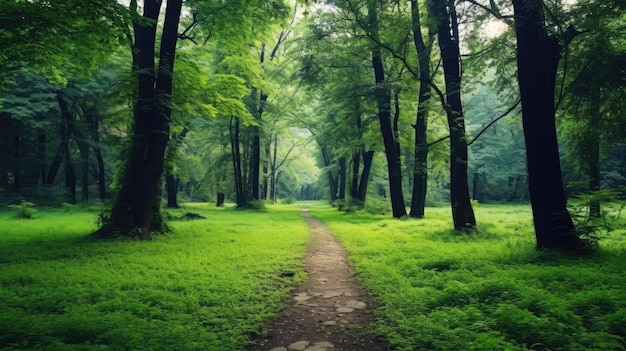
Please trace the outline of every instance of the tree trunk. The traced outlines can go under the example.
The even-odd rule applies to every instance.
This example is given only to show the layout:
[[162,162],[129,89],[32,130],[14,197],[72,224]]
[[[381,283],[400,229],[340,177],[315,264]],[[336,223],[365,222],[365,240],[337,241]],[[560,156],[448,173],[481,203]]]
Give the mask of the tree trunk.
[[[386,86],[385,75],[382,59],[380,46],[376,43],[372,43],[371,53],[372,55],[372,64],[375,75],[376,90],[375,95],[378,111],[378,117],[385,150],[388,168],[389,186],[393,217],[398,218],[406,216],[406,210],[404,202],[402,187],[402,174],[400,158],[396,148],[396,141],[394,137],[394,132],[391,123],[391,94],[390,89]],[[377,7],[377,2],[373,1],[368,1],[368,7],[370,28],[372,28],[372,35],[376,41],[379,41]]]
[[[236,194],[236,203],[238,207],[246,205],[247,203],[244,180],[241,167],[241,157],[239,135],[240,123],[238,118],[231,117],[231,148],[233,165],[234,175],[234,179]],[[234,127],[233,124],[233,119],[234,121]]]
[[363,156],[363,169],[361,173],[358,190],[357,199],[364,204],[366,199],[368,185],[369,181],[369,177],[374,155],[374,151],[370,151],[365,152],[365,151],[362,152]]
[[360,168],[361,153],[359,150],[355,150],[352,154],[352,166],[350,192],[352,199],[358,200],[358,187]]
[[416,115],[416,122],[414,126],[415,134],[415,140],[413,170],[413,182],[411,207],[409,215],[416,218],[423,218],[425,213],[425,203],[427,190],[428,168],[427,158],[428,154],[427,129],[429,106],[431,88],[430,83],[430,50],[425,43],[421,31],[421,19],[417,0],[411,0],[411,11],[412,27],[414,43],[418,57],[420,80],[420,87],[418,97],[418,107]]
[[77,141],[81,159],[80,165],[81,171],[81,202],[89,202],[89,145],[83,140],[79,142],[77,137]]
[[168,0],[161,37],[158,71],[155,76],[155,51],[158,18],[161,6],[161,0],[144,2],[143,21],[135,23],[134,69],[138,77],[138,97],[135,107],[131,151],[125,167],[120,191],[111,211],[103,226],[94,234],[99,237],[126,236],[140,235],[141,239],[149,239],[152,232],[162,232],[168,230],[160,211],[162,180],[166,148],[169,140],[169,125],[171,118],[171,105],[172,83],[178,26],[183,0]]
[[46,155],[46,134],[44,129],[40,128],[38,132],[37,155],[39,167],[38,173],[38,177],[42,185],[46,183],[46,167],[45,163]]
[[15,124],[14,143],[14,158],[13,185],[16,190],[19,190],[21,187],[21,156],[20,154],[22,122],[18,120]]
[[433,12],[438,20],[438,35],[446,86],[446,111],[450,133],[450,195],[452,214],[455,230],[469,230],[475,228],[476,222],[470,199],[467,174],[468,154],[463,111],[461,99],[461,68],[458,32],[458,25],[453,0],[438,2],[433,2]]
[[566,201],[561,171],[555,123],[555,106],[554,102],[556,73],[560,56],[560,49],[556,39],[549,36],[544,26],[543,6],[541,0],[513,0],[517,41],[517,53],[518,79],[521,97],[523,126],[526,145],[529,189],[535,229],[537,248],[553,248],[571,250],[580,248],[581,242],[577,234],[571,217],[566,207]]
[[45,183],[50,185],[54,184],[58,171],[62,163],[67,149],[67,153],[69,156],[69,140],[71,136],[70,134],[72,120],[72,116],[66,101],[62,98],[61,92],[57,92],[57,99],[61,113],[61,120],[59,132],[60,140],[56,153],[49,170]]
[[344,200],[345,202],[346,184],[347,168],[346,163],[346,159],[343,157],[339,159],[339,168],[340,168],[338,176],[339,182],[339,190],[338,199],[340,200]]
[[167,208],[178,208],[180,207],[177,201],[177,195],[179,188],[179,184],[180,178],[175,178],[173,174],[167,174],[165,180],[166,178],[167,201]]
[[[592,194],[600,189],[600,144],[599,140],[596,140],[590,144],[590,148],[588,149],[589,155],[588,175],[589,179],[589,190]],[[599,200],[595,200],[590,203],[589,208],[589,214],[590,218],[601,218],[601,204]]]
[[0,113],[0,125],[2,125],[2,128],[0,128],[0,188],[5,189],[9,188],[9,152],[10,133],[12,122],[13,120],[7,115],[9,114]]

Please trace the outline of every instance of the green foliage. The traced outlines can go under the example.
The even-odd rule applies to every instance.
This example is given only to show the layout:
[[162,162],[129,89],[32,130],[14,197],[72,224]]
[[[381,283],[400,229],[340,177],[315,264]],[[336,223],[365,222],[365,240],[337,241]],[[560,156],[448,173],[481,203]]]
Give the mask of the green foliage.
[[32,219],[34,214],[38,211],[35,208],[36,205],[34,203],[27,201],[21,201],[20,204],[16,205],[8,205],[9,208],[15,212],[15,218],[20,219]]
[[286,197],[281,200],[281,203],[286,204],[293,204],[295,201],[296,200],[292,197]]
[[[250,333],[262,333],[266,320],[276,315],[293,285],[305,277],[298,261],[303,255],[308,237],[307,226],[294,207],[273,209],[263,213],[243,213],[198,205],[177,210],[176,216],[189,211],[198,212],[208,218],[195,221],[179,221],[172,223],[173,231],[170,235],[160,236],[149,242],[122,240],[101,242],[86,239],[86,235],[95,229],[93,213],[41,211],[37,219],[17,225],[9,221],[7,213],[0,213],[0,302],[0,347],[4,350],[124,350],[203,350],[216,351],[245,349]],[[280,273],[286,271],[295,272],[295,278],[281,277]]]
[[481,204],[476,213],[482,219],[477,232],[472,235],[459,235],[450,230],[449,208],[428,208],[425,219],[394,220],[361,212],[350,214],[337,213],[331,209],[314,208],[311,213],[325,222],[346,248],[363,284],[377,297],[379,320],[373,328],[396,350],[626,350],[624,323],[626,304],[626,294],[622,288],[626,283],[622,268],[626,263],[624,236],[626,228],[623,222],[617,222],[618,229],[602,238],[599,253],[582,259],[557,253],[535,250],[531,211],[528,205],[499,205]]
[[236,207],[236,211],[237,210],[261,211],[262,212],[267,210],[267,207],[265,201],[261,200],[251,200],[253,201],[248,201],[245,205]]

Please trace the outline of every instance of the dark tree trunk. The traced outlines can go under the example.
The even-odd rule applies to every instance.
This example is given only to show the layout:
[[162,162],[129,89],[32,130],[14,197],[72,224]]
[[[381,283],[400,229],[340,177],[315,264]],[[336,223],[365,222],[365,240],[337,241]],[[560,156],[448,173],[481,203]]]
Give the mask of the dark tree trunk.
[[219,207],[223,207],[224,205],[225,199],[225,195],[223,192],[219,192],[217,193],[216,206]]
[[[246,205],[247,201],[244,181],[244,177],[242,173],[241,164],[241,156],[239,136],[240,128],[240,123],[238,118],[231,117],[231,148],[233,164],[234,175],[234,179],[236,194],[236,203],[238,207]],[[234,119],[234,125],[232,124]]]
[[172,139],[169,143],[166,158],[167,162],[165,179],[166,183],[167,201],[167,208],[178,208],[180,207],[177,200],[177,196],[179,189],[179,178],[174,176],[174,163],[176,156],[178,150],[182,144],[184,139],[189,131],[189,129],[186,125],[180,133],[173,135]]
[[415,140],[413,170],[413,183],[410,216],[417,218],[423,218],[425,211],[425,205],[427,189],[428,169],[427,157],[428,155],[427,128],[429,103],[431,95],[430,76],[430,50],[425,43],[421,31],[421,19],[417,0],[411,0],[411,9],[412,27],[414,43],[418,56],[420,80],[420,86],[418,98],[418,108],[416,116],[416,122],[414,126],[415,132]]
[[14,141],[14,159],[13,184],[15,189],[17,190],[21,189],[21,157],[20,153],[21,137],[21,132],[22,122],[18,120],[15,124]]
[[80,164],[81,172],[81,202],[89,202],[89,146],[84,140],[80,141],[77,139],[81,160]]
[[46,180],[46,184],[52,185],[55,181],[59,169],[64,159],[68,160],[65,154],[69,155],[69,144],[71,133],[72,115],[67,104],[67,103],[61,95],[61,92],[57,92],[57,99],[61,113],[61,120],[59,132],[60,140],[56,153],[49,170]]
[[[375,75],[376,91],[375,95],[378,109],[378,117],[385,150],[388,168],[389,186],[393,217],[399,218],[406,216],[406,210],[404,202],[402,187],[402,173],[400,159],[400,155],[397,151],[391,119],[391,93],[389,89],[386,85],[385,76],[380,47],[377,43],[373,43],[371,48],[372,60],[372,64]],[[377,40],[379,39],[378,28],[377,3],[370,0],[368,9],[369,15],[369,23],[372,30],[372,36]]]
[[100,200],[105,200],[106,196],[105,171],[104,162],[101,150],[100,142],[99,125],[99,120],[100,116],[96,112],[95,110],[89,110],[85,115],[90,126],[91,132],[91,139],[93,143],[92,147],[95,155],[98,168],[97,178],[98,180],[98,191]]
[[167,230],[160,208],[162,181],[166,148],[169,140],[169,127],[171,116],[171,104],[172,82],[178,26],[183,0],[168,0],[161,38],[158,71],[155,76],[155,50],[158,18],[161,6],[161,0],[144,2],[143,21],[135,23],[134,69],[138,77],[138,95],[134,113],[134,122],[130,155],[125,167],[120,191],[111,211],[103,226],[94,235],[101,237],[109,237],[121,235],[130,236],[139,234],[142,239],[149,239],[151,232],[162,232]]
[[[588,175],[589,179],[589,189],[590,193],[600,190],[600,145],[598,140],[596,140],[590,144],[590,148],[588,149],[589,155]],[[599,200],[595,200],[590,203],[589,208],[589,216],[592,218],[600,218],[601,214],[601,204]]]
[[566,205],[566,200],[562,178],[555,123],[555,82],[560,50],[557,40],[549,36],[544,26],[543,3],[539,0],[513,0],[517,41],[517,53],[518,79],[521,97],[523,126],[526,146],[530,197],[533,214],[537,248],[578,249],[581,243]]
[[178,208],[180,207],[177,200],[177,195],[179,188],[179,184],[180,178],[175,178],[173,174],[167,174],[165,180],[166,178],[167,201],[167,208]]
[[450,133],[450,195],[452,214],[455,230],[466,230],[475,228],[476,222],[470,199],[467,174],[468,154],[463,112],[461,100],[461,68],[458,33],[458,25],[453,0],[433,2],[433,12],[438,20],[438,35],[446,86],[446,111]]
[[263,165],[263,176],[261,192],[260,197],[263,199],[269,199],[269,175],[271,163],[272,162],[271,157],[271,150],[270,145],[272,138],[269,138],[264,148],[265,160],[266,160]]
[[361,152],[357,150],[352,153],[352,167],[350,189],[350,194],[352,198],[358,200],[358,188],[360,168]]
[[343,157],[339,159],[339,176],[338,174],[339,182],[339,190],[338,199],[341,200],[345,200],[346,186],[347,167],[346,163],[346,159]]
[[364,204],[366,199],[368,185],[369,181],[369,177],[374,155],[374,151],[363,151],[363,171],[362,169],[359,185],[357,196],[356,198]]
[[46,167],[45,163],[46,153],[46,135],[45,130],[39,128],[38,136],[37,153],[39,168],[38,173],[38,177],[42,185],[46,183]]
[[327,148],[319,143],[323,157],[325,167],[328,169],[326,172],[329,185],[330,199],[333,204],[337,199],[337,183],[334,176],[332,172],[329,168],[331,164],[331,158]]
[[0,112],[0,124],[3,128],[0,128],[0,188],[5,189],[9,188],[9,145],[11,132],[12,119],[6,114]]

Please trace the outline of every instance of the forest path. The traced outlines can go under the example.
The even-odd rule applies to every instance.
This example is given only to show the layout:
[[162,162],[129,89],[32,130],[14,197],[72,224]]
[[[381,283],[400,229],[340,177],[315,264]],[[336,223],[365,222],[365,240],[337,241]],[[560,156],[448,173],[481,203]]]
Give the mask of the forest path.
[[346,252],[322,222],[316,219],[305,209],[300,213],[309,223],[309,228],[312,238],[303,261],[309,279],[297,286],[282,312],[268,324],[268,335],[255,338],[247,351],[292,351],[296,350],[315,351],[378,351],[389,350],[385,345],[368,332],[368,326],[375,319],[372,313],[374,300],[357,282],[354,270],[349,266]]

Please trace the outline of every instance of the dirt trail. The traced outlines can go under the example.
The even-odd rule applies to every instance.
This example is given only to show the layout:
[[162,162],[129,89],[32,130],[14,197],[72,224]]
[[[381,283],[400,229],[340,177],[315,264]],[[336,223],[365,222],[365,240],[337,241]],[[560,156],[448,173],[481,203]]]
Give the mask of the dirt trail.
[[324,224],[310,215],[306,209],[301,214],[309,223],[312,239],[304,259],[305,270],[308,275],[308,280],[302,283],[291,293],[290,300],[277,318],[268,324],[268,336],[254,338],[248,351],[290,351],[294,350],[317,351],[383,351],[388,349],[385,345],[368,332],[367,328],[374,318],[372,314],[373,306],[373,298],[356,282],[353,269],[349,266],[346,253]]

